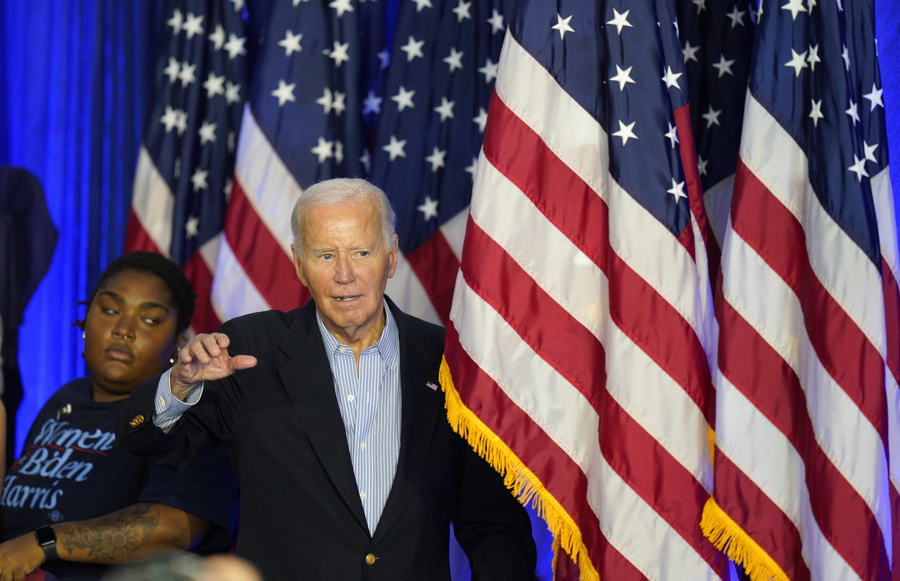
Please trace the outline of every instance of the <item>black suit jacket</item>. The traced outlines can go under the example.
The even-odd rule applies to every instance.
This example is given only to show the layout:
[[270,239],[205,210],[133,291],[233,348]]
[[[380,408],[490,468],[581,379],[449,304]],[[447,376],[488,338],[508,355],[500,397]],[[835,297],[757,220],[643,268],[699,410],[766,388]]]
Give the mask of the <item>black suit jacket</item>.
[[443,393],[437,386],[443,346],[443,329],[402,313],[388,300],[399,329],[402,403],[401,443],[396,477],[374,535],[370,535],[359,496],[327,356],[316,321],[313,303],[291,312],[268,311],[233,319],[221,328],[231,338],[230,354],[255,354],[258,366],[205,385],[202,398],[167,437],[149,421],[132,421],[137,417],[151,418],[158,378],[151,379],[132,392],[117,421],[117,437],[130,451],[169,465],[184,466],[199,450],[224,441],[241,488],[241,516],[236,552],[259,566],[267,581],[326,580],[449,580],[449,526],[452,518],[459,542],[469,557],[474,579],[523,581],[534,577],[535,553],[528,516],[492,469],[448,426]]

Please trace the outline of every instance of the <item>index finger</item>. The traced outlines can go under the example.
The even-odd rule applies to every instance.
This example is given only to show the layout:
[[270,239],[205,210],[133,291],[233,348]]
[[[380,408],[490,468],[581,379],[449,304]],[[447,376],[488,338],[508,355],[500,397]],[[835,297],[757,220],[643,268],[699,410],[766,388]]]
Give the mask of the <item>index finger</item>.
[[230,339],[225,333],[216,332],[204,336],[203,343],[210,355],[217,356],[230,345]]
[[220,333],[212,334],[199,334],[184,347],[181,350],[179,359],[184,363],[190,363],[196,360],[204,364],[208,363],[213,359],[222,355],[230,342],[229,338],[225,335]]

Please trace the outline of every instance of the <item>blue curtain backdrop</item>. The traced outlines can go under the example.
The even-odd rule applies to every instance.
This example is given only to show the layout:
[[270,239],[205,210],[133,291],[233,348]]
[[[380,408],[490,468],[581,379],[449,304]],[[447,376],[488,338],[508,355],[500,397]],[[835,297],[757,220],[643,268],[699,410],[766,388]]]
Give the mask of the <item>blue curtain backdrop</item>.
[[43,185],[50,214],[60,234],[51,267],[25,312],[25,322],[20,331],[20,364],[25,398],[18,414],[16,451],[40,406],[61,384],[84,373],[80,332],[70,324],[85,313],[75,304],[85,299],[88,289],[108,262],[121,252],[133,178],[153,66],[154,42],[160,19],[159,2],[123,2],[115,0],[39,0],[31,2],[0,0],[0,92],[0,163],[27,168]]
[[900,0],[876,0],[876,26],[886,114],[889,152],[891,156],[891,177],[897,213],[900,219],[900,167]]
[[[83,301],[107,264],[121,253],[142,130],[153,94],[157,40],[164,25],[163,0],[124,1],[119,0],[0,0],[0,164],[22,167],[35,174],[43,185],[50,214],[60,234],[51,267],[29,304],[19,336],[20,366],[25,397],[17,415],[16,451],[20,453],[23,439],[40,406],[62,384],[85,373],[80,331],[71,324],[84,316]],[[270,0],[248,1],[251,14],[265,14]],[[260,34],[261,22],[252,18],[248,23],[252,34]]]
[[[117,0],[0,0],[0,163],[24,167],[36,175],[44,186],[50,212],[60,234],[52,266],[27,308],[20,336],[20,365],[26,397],[18,413],[17,451],[39,407],[60,385],[84,373],[80,332],[70,324],[85,314],[79,306],[107,263],[121,252],[141,132],[152,93],[152,78],[156,39],[162,25],[162,0],[125,1]],[[900,22],[900,1],[876,0],[878,38],[893,165],[894,192],[900,192]],[[269,0],[248,1],[250,15],[265,15]],[[249,21],[251,40],[260,30],[265,19]]]

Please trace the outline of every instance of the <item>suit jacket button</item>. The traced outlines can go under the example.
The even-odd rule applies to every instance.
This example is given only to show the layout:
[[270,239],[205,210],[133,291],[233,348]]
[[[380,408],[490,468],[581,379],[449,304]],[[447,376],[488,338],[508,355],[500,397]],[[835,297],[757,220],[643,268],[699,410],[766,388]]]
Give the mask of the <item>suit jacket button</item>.
[[134,428],[138,427],[139,426],[145,421],[145,417],[144,416],[139,414],[130,420],[129,425]]
[[368,565],[372,565],[374,564],[376,560],[376,556],[371,553],[367,555],[366,554],[365,561]]

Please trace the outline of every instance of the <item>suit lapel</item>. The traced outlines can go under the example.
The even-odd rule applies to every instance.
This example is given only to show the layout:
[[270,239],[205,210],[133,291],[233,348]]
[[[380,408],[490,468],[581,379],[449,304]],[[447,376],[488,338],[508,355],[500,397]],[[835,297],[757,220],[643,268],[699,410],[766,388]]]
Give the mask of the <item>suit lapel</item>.
[[429,452],[436,426],[444,417],[443,392],[439,389],[433,390],[426,384],[429,380],[437,384],[437,369],[440,359],[440,352],[435,353],[411,334],[407,315],[399,311],[388,297],[387,302],[397,322],[400,342],[401,387],[402,401],[401,440],[397,472],[383,512],[374,535],[376,541],[390,528],[401,514],[412,493],[408,483],[419,481]]
[[314,306],[311,301],[307,306],[300,310],[281,342],[280,348],[288,357],[288,362],[278,370],[280,377],[311,443],[327,474],[362,527],[368,528],[359,495],[347,445],[343,422],[336,399],[332,375],[319,329],[316,323]]

